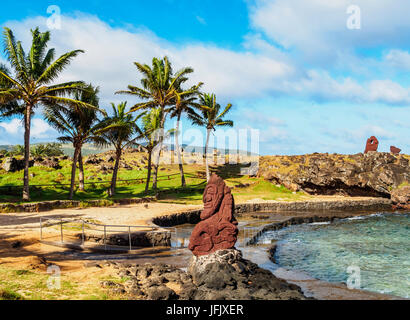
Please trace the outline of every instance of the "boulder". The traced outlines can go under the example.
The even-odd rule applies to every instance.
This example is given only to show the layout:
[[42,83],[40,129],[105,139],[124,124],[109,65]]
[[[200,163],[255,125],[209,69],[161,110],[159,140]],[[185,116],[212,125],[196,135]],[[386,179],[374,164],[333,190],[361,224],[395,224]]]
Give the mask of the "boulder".
[[105,165],[104,164],[100,165],[97,169],[99,171],[103,173],[110,172],[108,171],[113,171],[114,167],[111,165]]
[[111,155],[106,158],[106,162],[110,162],[111,163],[115,161],[115,157],[112,155]]
[[393,205],[395,209],[401,209],[410,210],[410,185],[409,185],[393,190],[391,195],[391,199],[393,203]]
[[242,253],[236,249],[218,251],[206,256],[193,257],[186,272],[174,266],[162,264],[155,264],[135,265],[122,263],[113,263],[118,270],[118,276],[131,279],[123,284],[101,283],[101,285],[126,295],[131,299],[160,300],[268,300],[303,300],[307,299],[296,285],[289,284],[275,277],[270,271],[259,268],[256,264],[242,258]]
[[122,162],[121,164],[120,162],[120,167],[127,170],[132,170],[133,168],[128,164],[124,162]]
[[[24,169],[24,159],[18,160],[17,159],[13,157],[10,157],[5,160],[2,167],[7,172],[16,172]],[[29,167],[32,167],[34,164],[34,160],[30,160],[29,163]]]
[[197,289],[193,299],[202,300],[288,300],[302,300],[306,299],[299,287],[288,283],[275,277],[270,271],[261,268],[251,261],[243,259],[241,251],[234,249],[220,250],[205,256],[198,257],[194,256],[191,260],[188,269],[188,273],[192,278],[193,282]]
[[44,167],[51,168],[57,170],[62,168],[59,163],[58,159],[54,158],[49,158],[42,161],[35,161],[34,166],[40,167]]
[[95,155],[90,155],[85,162],[85,164],[93,164],[91,165],[99,164],[104,161],[100,158],[99,158]]

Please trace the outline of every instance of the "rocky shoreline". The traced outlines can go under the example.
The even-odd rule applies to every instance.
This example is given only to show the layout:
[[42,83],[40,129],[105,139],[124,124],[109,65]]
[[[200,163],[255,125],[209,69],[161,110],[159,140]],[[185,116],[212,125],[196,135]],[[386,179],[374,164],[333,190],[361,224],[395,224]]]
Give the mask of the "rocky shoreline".
[[155,265],[151,264],[141,265],[127,265],[115,264],[119,276],[128,280],[123,284],[106,281],[102,282],[102,286],[110,289],[131,299],[146,300],[304,300],[309,299],[303,295],[299,287],[277,278],[269,271],[259,267],[254,263],[243,258],[241,252],[235,249],[221,250],[209,255],[197,258],[193,257],[186,272],[170,265]]
[[[310,298],[330,300],[338,299],[345,300],[355,299],[362,300],[373,299],[380,300],[395,300],[401,298],[362,290],[350,290],[342,283],[329,283],[311,278],[308,279],[304,274],[300,280],[300,275],[283,269],[281,275],[272,274],[270,271],[265,270],[261,272],[268,272],[269,276],[276,281],[282,281],[288,285],[292,284],[296,285],[304,296]],[[344,219],[373,213],[377,212],[378,208],[387,209],[386,211],[391,212],[392,208],[389,201],[383,200],[379,208],[380,203],[373,208],[374,211],[367,210],[363,211],[357,210],[358,211],[347,212],[342,210],[331,212],[321,211],[313,213],[305,211],[298,212],[278,211],[279,215],[283,218],[281,221],[276,222],[265,225],[254,237],[249,240],[248,244],[254,244],[262,233],[271,230],[278,230],[293,225],[308,223],[323,222],[332,222],[338,219]],[[179,223],[181,224],[196,220],[197,210],[172,216],[167,220],[162,217],[159,218],[161,222],[166,224]],[[268,249],[269,258],[275,263],[274,256],[277,247],[274,245]],[[209,269],[205,274],[220,272],[216,266],[216,270]],[[243,210],[243,213],[238,215],[248,214],[247,210]],[[244,208],[239,205],[238,211]],[[267,211],[258,211],[262,213]],[[361,208],[355,206],[356,209]],[[191,271],[191,274],[196,274]],[[270,208],[268,206],[263,208]]]
[[302,191],[314,195],[339,195],[360,196],[381,197],[390,198],[391,192],[405,183],[410,183],[410,156],[406,155],[380,152],[369,152],[365,154],[361,153],[353,155],[327,154],[316,154],[296,156],[261,156],[258,176],[277,184],[283,185],[293,191]]

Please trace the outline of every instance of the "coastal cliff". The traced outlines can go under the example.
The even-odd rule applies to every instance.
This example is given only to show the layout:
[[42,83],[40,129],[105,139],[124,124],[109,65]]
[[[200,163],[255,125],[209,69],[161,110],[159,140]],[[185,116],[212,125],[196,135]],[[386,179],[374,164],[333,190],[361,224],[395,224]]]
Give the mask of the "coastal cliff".
[[340,195],[381,197],[390,198],[392,191],[410,182],[410,155],[396,155],[389,153],[370,152],[366,154],[361,153],[353,155],[325,154],[317,154],[294,156],[267,156],[261,157],[260,162],[259,176],[275,184],[280,184],[293,191],[304,191],[309,194],[318,195]]

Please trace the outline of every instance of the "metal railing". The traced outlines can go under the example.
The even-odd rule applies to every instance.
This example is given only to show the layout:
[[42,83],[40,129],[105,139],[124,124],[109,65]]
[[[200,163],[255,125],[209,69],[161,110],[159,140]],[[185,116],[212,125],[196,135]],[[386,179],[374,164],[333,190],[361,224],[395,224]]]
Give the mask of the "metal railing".
[[[164,230],[170,230],[171,237],[174,232],[177,239],[177,228],[160,227],[150,226],[142,226],[120,225],[109,225],[99,224],[87,221],[83,219],[77,219],[65,220],[61,218],[48,218],[40,217],[40,241],[44,243],[43,229],[48,227],[59,226],[60,232],[60,243],[63,244],[69,243],[64,241],[64,235],[63,226],[67,224],[81,222],[81,247],[85,248],[86,237],[85,228],[91,226],[96,228],[88,230],[95,231],[99,231],[103,232],[103,240],[104,250],[108,252],[108,247],[123,248],[123,246],[107,244],[108,237],[107,236],[108,233],[119,232],[126,232],[128,235],[128,247],[129,251],[133,251],[132,238],[132,229],[141,229],[141,231],[145,231],[148,229],[150,233],[160,232],[164,232]],[[54,223],[45,223],[48,221],[57,221]],[[119,229],[125,229],[123,230],[117,230]]]
[[243,246],[248,246],[255,245],[262,234],[262,227],[253,227],[245,226],[243,229],[244,236],[243,237]]

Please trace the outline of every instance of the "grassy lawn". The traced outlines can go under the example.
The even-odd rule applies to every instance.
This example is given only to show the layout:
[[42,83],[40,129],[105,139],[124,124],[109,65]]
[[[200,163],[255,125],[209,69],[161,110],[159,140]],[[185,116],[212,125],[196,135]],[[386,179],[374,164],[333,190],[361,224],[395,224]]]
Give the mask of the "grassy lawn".
[[60,289],[49,288],[48,283],[50,275],[44,272],[25,270],[16,270],[0,266],[0,300],[107,300],[120,299],[106,290],[98,284],[102,281],[109,280],[120,283],[122,279],[109,279],[105,277],[101,277],[95,281],[89,282],[85,285],[81,282],[70,278],[69,275],[62,274],[60,280]]
[[[186,174],[187,188],[181,188],[181,182],[177,165],[162,165],[159,172],[159,201],[190,204],[198,204],[202,202],[202,194],[206,185],[205,172],[205,167],[200,165],[185,165],[184,169]],[[283,187],[276,186],[260,178],[254,178],[239,175],[240,167],[233,165],[227,165],[220,167],[215,167],[211,170],[219,174],[233,190],[236,201],[244,201],[256,198],[266,200],[297,200],[306,196],[302,194],[295,194]],[[33,202],[68,199],[71,168],[71,160],[60,161],[61,169],[56,170],[44,167],[34,167],[30,168],[31,197]],[[154,192],[144,193],[147,171],[142,165],[136,166],[132,165],[133,170],[120,169],[118,177],[117,194],[113,199],[134,198],[149,196],[155,196]],[[85,165],[86,188],[84,192],[77,191],[73,200],[88,200],[103,199],[112,200],[106,193],[112,175],[101,172],[98,165]],[[8,173],[0,168],[0,186],[22,186],[23,172]],[[7,203],[7,202],[20,203],[22,189],[2,189],[0,191],[0,202]],[[122,161],[126,163],[136,163],[141,161],[143,154],[126,154]],[[142,179],[138,181],[129,181],[125,182],[119,180],[133,180]],[[43,186],[49,184],[53,186]],[[39,185],[43,187],[35,187]]]

